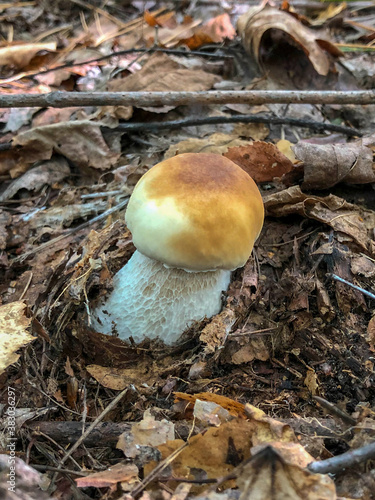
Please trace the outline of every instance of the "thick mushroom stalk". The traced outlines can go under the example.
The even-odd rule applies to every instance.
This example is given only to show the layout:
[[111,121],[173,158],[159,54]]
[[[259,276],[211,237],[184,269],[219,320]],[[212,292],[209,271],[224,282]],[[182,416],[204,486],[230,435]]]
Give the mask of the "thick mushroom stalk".
[[113,290],[106,302],[94,311],[94,327],[99,331],[106,334],[117,333],[121,339],[127,339],[131,336],[136,342],[140,342],[147,336],[154,338],[159,336],[167,345],[176,342],[181,334],[193,321],[212,316],[220,312],[222,301],[222,292],[228,289],[230,278],[230,271],[221,270],[202,272],[188,272],[182,269],[170,268],[155,260],[147,257],[136,251],[128,262],[116,275],[113,282]]
[[220,155],[199,153],[189,153],[175,156],[154,166],[139,180],[130,198],[125,217],[127,225],[133,235],[133,242],[137,250],[132,258],[114,278],[114,288],[107,301],[94,311],[95,327],[103,333],[117,333],[123,340],[132,337],[135,341],[158,337],[166,343],[173,343],[193,321],[212,316],[220,311],[222,291],[227,291],[231,271],[245,264],[263,225],[264,209],[260,193],[255,183],[245,171],[228,159]]

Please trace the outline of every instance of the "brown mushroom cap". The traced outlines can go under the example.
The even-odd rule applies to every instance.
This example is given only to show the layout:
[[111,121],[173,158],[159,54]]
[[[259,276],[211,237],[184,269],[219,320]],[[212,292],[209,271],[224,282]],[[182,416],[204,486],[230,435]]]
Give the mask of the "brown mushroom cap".
[[175,156],[154,166],[138,182],[130,199],[126,214],[126,222],[132,233],[135,246],[143,254],[168,266],[194,271],[205,271],[219,269],[232,270],[244,265],[262,228],[264,217],[264,208],[260,193],[255,183],[247,173],[230,160],[220,155],[200,153],[188,153]]

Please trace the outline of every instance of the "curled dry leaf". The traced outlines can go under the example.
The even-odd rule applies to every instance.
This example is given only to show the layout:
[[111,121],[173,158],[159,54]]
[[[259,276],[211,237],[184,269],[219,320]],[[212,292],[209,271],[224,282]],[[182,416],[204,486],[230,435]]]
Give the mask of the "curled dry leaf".
[[25,44],[13,45],[6,47],[0,48],[0,66],[8,65],[12,65],[18,68],[22,68],[28,65],[31,60],[41,51],[56,51],[56,42],[51,42],[49,43],[37,43]]
[[301,141],[292,147],[296,157],[304,163],[304,180],[303,187],[310,189],[327,189],[341,182],[352,184],[363,184],[375,182],[375,166],[373,157],[375,148],[375,133],[373,135],[359,140],[352,143],[342,144],[331,144],[321,145],[304,142]]
[[32,319],[27,316],[27,307],[25,301],[17,301],[0,306],[0,374],[4,372],[7,367],[16,362],[19,358],[19,354],[16,353],[20,348],[25,346],[36,339],[28,332]]
[[278,217],[294,214],[298,214],[318,221],[328,225],[338,232],[343,233],[351,238],[357,245],[366,250],[372,251],[372,239],[370,236],[370,228],[375,226],[375,217],[373,212],[360,210],[358,206],[351,204],[336,196],[332,195],[321,197],[303,194],[299,186],[294,186],[285,190],[265,196],[264,199],[265,208],[268,215]]
[[294,442],[296,439],[293,431],[288,424],[286,424],[266,415],[262,410],[247,403],[245,406],[245,412],[247,416],[255,422],[257,422],[256,432],[253,437],[253,446],[255,446],[275,440],[286,442]]
[[237,480],[238,486],[241,491],[240,500],[283,500],[288,499],[299,500],[336,500],[336,490],[333,480],[327,475],[313,474],[293,464],[288,463],[272,446],[268,446],[259,452],[246,464],[241,467],[241,473]]
[[293,163],[273,144],[260,141],[256,141],[251,144],[244,146],[230,148],[224,155],[242,168],[257,182],[268,182],[277,177],[281,177],[294,169]]
[[327,52],[335,56],[341,55],[341,53],[332,43],[327,40],[321,40],[317,33],[305,26],[298,20],[288,13],[266,5],[265,7],[261,6],[252,7],[244,14],[239,18],[237,26],[243,44],[245,48],[250,54],[254,56],[258,64],[262,65],[263,36],[270,30],[277,30],[292,39],[291,45],[296,44],[300,47],[309,59],[317,73],[324,76],[328,75],[331,66],[331,62]]

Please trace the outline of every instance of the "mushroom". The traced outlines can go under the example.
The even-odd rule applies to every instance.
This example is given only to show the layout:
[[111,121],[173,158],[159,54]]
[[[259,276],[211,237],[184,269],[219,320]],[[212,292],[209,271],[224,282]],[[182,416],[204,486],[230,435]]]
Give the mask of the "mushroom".
[[220,155],[200,153],[187,153],[175,156],[152,167],[138,182],[130,198],[125,218],[132,235],[136,250],[128,262],[113,278],[113,290],[105,302],[98,306],[93,314],[94,326],[98,331],[108,334],[117,333],[121,339],[133,338],[137,343],[146,338],[160,338],[167,344],[174,343],[193,321],[213,316],[221,311],[222,293],[229,287],[231,271],[245,264],[263,225],[264,209],[260,193],[254,181],[246,172],[230,160]]

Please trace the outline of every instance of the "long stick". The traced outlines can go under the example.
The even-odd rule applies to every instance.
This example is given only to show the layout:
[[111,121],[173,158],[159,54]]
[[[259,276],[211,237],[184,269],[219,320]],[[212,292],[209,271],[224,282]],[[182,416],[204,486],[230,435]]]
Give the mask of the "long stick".
[[375,90],[357,91],[267,91],[257,90],[259,91],[212,91],[190,92],[66,92],[58,91],[45,94],[4,94],[0,95],[0,108],[19,107],[49,107],[60,108],[76,106],[105,106],[110,105],[133,106],[174,106],[194,104],[211,104],[244,103],[255,105],[273,103],[345,104],[375,104]]

